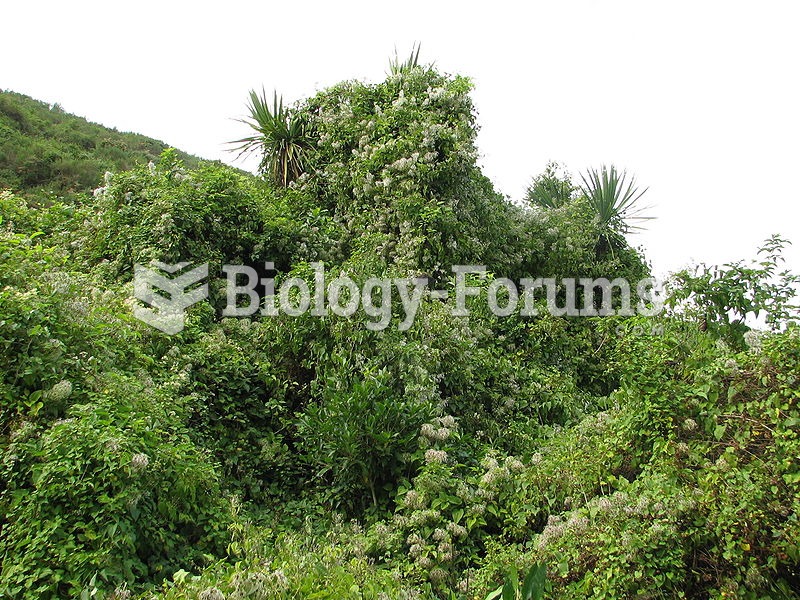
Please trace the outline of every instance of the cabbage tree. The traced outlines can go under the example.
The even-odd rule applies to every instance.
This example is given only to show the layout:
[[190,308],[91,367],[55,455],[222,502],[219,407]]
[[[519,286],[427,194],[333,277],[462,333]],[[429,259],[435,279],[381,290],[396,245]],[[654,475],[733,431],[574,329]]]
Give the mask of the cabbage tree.
[[640,214],[648,207],[641,207],[638,202],[648,189],[640,190],[636,187],[634,176],[628,180],[626,171],[619,172],[612,164],[610,167],[602,166],[600,170],[591,169],[581,176],[583,183],[580,189],[586,196],[598,219],[601,227],[610,229],[619,233],[626,233],[632,230],[642,229],[642,227],[631,225],[629,221],[644,221],[652,218]]
[[239,120],[251,127],[256,133],[231,143],[239,144],[240,155],[256,151],[261,152],[262,157],[259,169],[262,174],[268,177],[277,185],[286,187],[307,170],[309,157],[312,146],[306,121],[296,112],[285,106],[282,99],[275,91],[271,105],[263,89],[260,96],[255,90],[251,90],[248,108],[250,114],[249,118]]

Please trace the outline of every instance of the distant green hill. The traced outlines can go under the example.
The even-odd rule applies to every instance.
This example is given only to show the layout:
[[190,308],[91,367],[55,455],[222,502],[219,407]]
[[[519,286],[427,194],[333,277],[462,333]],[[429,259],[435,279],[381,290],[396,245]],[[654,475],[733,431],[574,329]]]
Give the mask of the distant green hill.
[[[60,195],[86,191],[98,185],[106,170],[117,171],[127,170],[138,164],[156,160],[168,144],[136,133],[125,133],[96,124],[66,112],[57,104],[51,105],[12,91],[0,91],[0,189],[9,188],[30,197],[47,196],[50,192]],[[196,167],[201,159],[182,152],[177,153],[188,167]]]

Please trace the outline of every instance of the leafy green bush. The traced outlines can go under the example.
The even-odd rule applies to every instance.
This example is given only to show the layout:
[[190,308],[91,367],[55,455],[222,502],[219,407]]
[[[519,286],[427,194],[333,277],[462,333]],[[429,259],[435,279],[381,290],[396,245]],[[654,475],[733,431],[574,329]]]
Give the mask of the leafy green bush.
[[[42,234],[25,235],[2,231],[0,238],[0,380],[8,386],[0,408],[0,432],[5,434],[14,418],[33,419],[40,415],[50,419],[63,416],[67,407],[81,395],[81,382],[85,377],[95,375],[118,360],[123,363],[138,355],[135,343],[137,333],[126,325],[132,320],[123,307],[122,297],[113,290],[100,288],[93,276],[72,272],[66,251],[46,244],[52,239]],[[63,380],[75,382],[73,393],[56,400],[49,390]],[[4,222],[26,229],[33,219],[23,210]],[[4,217],[10,215],[4,206]]]
[[211,450],[222,466],[226,482],[247,498],[262,500],[267,491],[282,491],[295,486],[303,471],[290,447],[294,442],[292,395],[286,391],[296,382],[273,361],[276,349],[270,337],[270,330],[259,323],[246,320],[225,319],[219,326],[213,327],[184,349],[174,345],[164,358],[169,369],[175,373],[175,392],[186,398],[192,436],[202,446]]
[[181,427],[181,416],[171,409],[172,399],[129,378],[116,376],[97,383],[106,387],[92,393],[92,403],[73,406],[67,418],[41,428],[24,421],[13,430],[4,456],[3,477],[8,486],[1,496],[5,517],[0,543],[5,558],[0,575],[1,592],[15,598],[32,598],[76,596],[86,589],[111,590],[127,582],[159,581],[182,566],[206,562],[206,554],[221,554],[227,516],[216,473],[207,456],[190,442]]
[[325,393],[319,404],[310,404],[299,419],[298,426],[299,445],[312,468],[314,480],[324,485],[323,496],[349,511],[381,507],[394,489],[400,477],[408,471],[411,454],[415,448],[418,429],[432,411],[432,407],[409,394],[401,395],[396,392],[386,369],[350,377],[349,385],[333,380],[328,382]]
[[296,181],[298,188],[310,194],[347,228],[344,242],[349,246],[376,233],[382,241],[373,249],[389,265],[396,265],[402,270],[421,270],[432,274],[453,264],[471,264],[477,262],[505,275],[517,260],[515,209],[500,196],[477,168],[473,106],[468,95],[471,85],[466,78],[442,76],[431,69],[416,66],[375,85],[347,81],[324,91],[302,104],[297,115],[308,123],[309,136],[317,141],[310,171]]
[[779,271],[779,264],[784,261],[782,252],[788,241],[776,235],[766,240],[758,252],[760,259],[748,265],[741,261],[720,267],[703,265],[696,268],[694,273],[685,270],[675,275],[675,289],[670,299],[672,304],[685,307],[692,314],[702,320],[703,327],[736,350],[746,349],[745,335],[750,329],[746,322],[749,317],[759,317],[763,314],[767,325],[773,330],[778,330],[788,323],[798,324],[800,305],[791,304],[797,293],[796,287],[800,280],[800,276],[794,275],[787,270]]

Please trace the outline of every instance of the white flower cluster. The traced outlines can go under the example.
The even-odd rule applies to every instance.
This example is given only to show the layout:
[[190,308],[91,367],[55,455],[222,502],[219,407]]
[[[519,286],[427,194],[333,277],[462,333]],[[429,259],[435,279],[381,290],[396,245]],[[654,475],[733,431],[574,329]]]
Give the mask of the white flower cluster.
[[[392,108],[400,108],[405,104],[407,100],[405,96],[404,90],[400,89],[398,96],[392,103]],[[412,98],[413,101],[413,95]]]
[[465,528],[450,521],[446,528],[436,527],[428,539],[418,532],[410,533],[406,539],[409,557],[418,565],[428,571],[435,566],[445,565],[452,562],[458,555],[453,543],[453,539],[466,537],[467,533]]
[[417,491],[412,489],[407,492],[404,498],[404,503],[407,508],[414,510],[421,509],[424,505],[423,499],[421,495]]
[[147,454],[141,453],[136,453],[131,457],[130,466],[134,472],[139,472],[144,471],[148,467],[149,463],[149,458]]
[[423,526],[438,521],[441,517],[441,512],[434,509],[424,509],[414,513],[409,517],[407,522],[409,526],[416,527]]
[[36,426],[31,422],[23,419],[11,432],[9,438],[11,442],[14,442],[25,439],[36,431]]
[[492,498],[494,494],[504,482],[510,481],[512,477],[512,473],[518,473],[524,470],[525,466],[518,458],[511,456],[505,458],[502,465],[493,456],[487,456],[481,461],[481,465],[486,471],[480,480],[480,488],[477,493],[484,498]]
[[460,539],[466,537],[468,532],[465,527],[454,522],[450,522],[447,526],[447,530],[453,538]]
[[72,384],[67,380],[62,380],[54,385],[53,387],[43,393],[43,398],[52,402],[60,402],[69,398],[73,390]]
[[[558,544],[559,540],[568,534],[579,538],[591,526],[587,514],[594,514],[597,520],[624,520],[636,519],[646,522],[653,520],[648,535],[658,539],[674,534],[673,525],[664,521],[672,512],[689,511],[696,507],[696,501],[692,497],[679,498],[669,504],[663,501],[656,501],[646,496],[636,496],[635,501],[626,491],[617,491],[609,496],[595,497],[588,502],[585,508],[574,509],[566,519],[559,515],[551,515],[544,529],[537,539],[536,544],[540,551]],[[629,545],[623,539],[622,546]]]
[[763,342],[765,336],[763,332],[755,330],[748,330],[744,335],[744,340],[750,350],[755,353],[759,353],[761,351]]
[[55,294],[67,294],[74,283],[73,277],[68,272],[57,270],[49,271],[44,274],[42,279],[46,282],[50,289]]
[[283,570],[280,569],[268,572],[258,572],[238,573],[232,578],[231,585],[233,591],[228,595],[228,600],[244,600],[273,597],[276,595],[282,595],[289,589],[290,583]]
[[581,515],[576,511],[571,513],[566,523],[566,527],[570,529],[574,534],[579,535],[588,529],[590,523],[588,517]]
[[[432,422],[423,424],[420,431],[421,434],[420,441],[422,447],[426,447],[437,442],[442,442],[448,439],[456,428],[456,419],[451,415],[447,415],[436,419]],[[426,452],[426,461],[428,460],[428,456]]]
[[66,309],[70,312],[77,322],[81,322],[89,313],[89,304],[85,301],[81,299],[70,299],[64,303]]
[[448,460],[448,455],[446,451],[442,450],[432,449],[428,449],[425,453],[425,463],[432,464],[436,463],[441,464],[445,464]]
[[421,434],[425,437],[432,441],[444,441],[450,436],[451,430],[445,427],[437,428],[430,423],[425,423],[421,428]]
[[537,548],[541,551],[557,542],[562,538],[566,531],[566,524],[559,515],[549,515],[546,526],[538,537],[536,543]]
[[399,172],[406,172],[410,175],[414,175],[416,170],[416,166],[420,158],[419,152],[414,152],[408,157],[403,157],[399,158],[389,165],[385,170]]
[[225,600],[225,596],[222,591],[215,587],[210,587],[200,592],[198,596],[198,600]]

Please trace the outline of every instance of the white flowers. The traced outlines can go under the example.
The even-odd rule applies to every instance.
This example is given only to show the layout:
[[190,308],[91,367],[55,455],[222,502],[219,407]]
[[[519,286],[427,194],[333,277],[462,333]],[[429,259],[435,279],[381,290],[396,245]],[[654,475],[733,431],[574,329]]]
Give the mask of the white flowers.
[[215,587],[211,587],[204,590],[198,595],[198,600],[225,600],[225,596],[222,591]]
[[432,441],[444,441],[450,436],[451,430],[445,427],[435,428],[430,422],[422,425],[421,432],[422,435]]
[[481,465],[486,471],[480,479],[481,489],[477,492],[483,497],[489,498],[493,496],[492,489],[496,490],[498,486],[504,482],[511,480],[512,473],[520,472],[524,470],[524,464],[514,456],[505,457],[502,466],[494,456],[486,456],[481,460]]
[[763,332],[758,331],[754,330],[748,330],[744,335],[744,340],[750,350],[756,353],[760,352],[762,347],[762,343],[764,336]]
[[44,392],[43,396],[46,400],[54,402],[60,402],[67,399],[72,394],[73,388],[71,382],[63,380],[54,385],[52,388]]
[[608,497],[603,496],[597,500],[596,505],[599,510],[603,512],[609,512],[613,508],[613,504]]
[[457,539],[466,537],[468,532],[466,528],[454,522],[450,522],[447,526],[447,530],[451,535],[453,537]]
[[447,462],[448,456],[446,451],[433,449],[428,449],[425,453],[425,462],[429,464],[437,463],[439,464],[443,464]]
[[413,559],[415,559],[422,555],[423,547],[420,543],[415,543],[410,546],[409,551],[409,556]]
[[423,504],[422,498],[420,494],[415,490],[410,490],[405,494],[404,502],[407,507],[411,509],[417,509],[422,508]]
[[421,426],[421,435],[432,442],[436,442],[443,441],[449,438],[456,426],[456,422],[454,417],[449,415],[435,419],[433,423],[426,423]]
[[505,461],[505,465],[507,469],[512,472],[519,472],[524,470],[524,464],[520,460],[515,457],[508,457]]
[[561,538],[565,532],[565,523],[562,522],[561,517],[554,515],[549,515],[547,524],[537,540],[537,546],[539,550],[542,550],[555,541]]
[[414,527],[420,527],[436,521],[441,518],[441,512],[434,509],[425,509],[414,512],[407,520],[407,525]]
[[445,88],[438,86],[434,88],[429,87],[426,91],[429,99],[432,101],[436,101],[440,99],[445,96],[446,92]]
[[393,108],[397,108],[401,107],[405,104],[406,100],[403,90],[400,90],[399,94],[397,99],[396,99],[392,102],[392,106]]
[[586,530],[589,526],[589,519],[585,516],[574,513],[570,515],[570,516],[567,522],[567,527],[575,533],[579,534]]
[[415,165],[419,157],[419,153],[415,152],[409,157],[400,158],[388,165],[387,170],[391,171],[400,172],[408,171],[410,175],[413,174]]
[[139,472],[144,471],[148,467],[149,463],[149,458],[147,454],[141,453],[136,453],[131,457],[130,466],[134,472]]
[[488,471],[499,468],[499,463],[495,458],[490,456],[485,456],[481,462],[481,466]]

